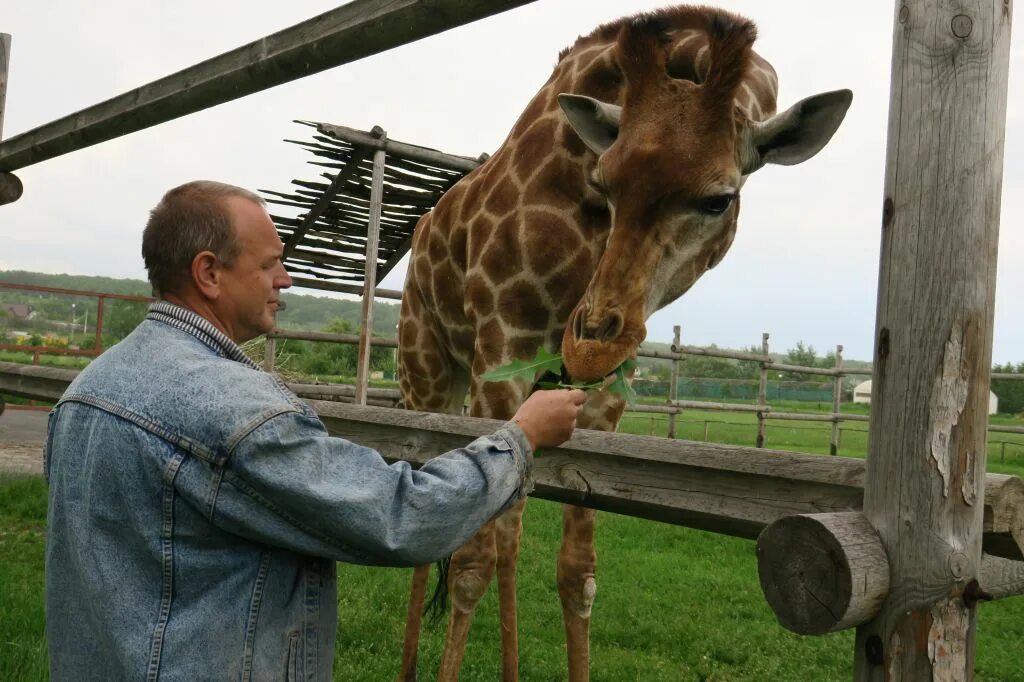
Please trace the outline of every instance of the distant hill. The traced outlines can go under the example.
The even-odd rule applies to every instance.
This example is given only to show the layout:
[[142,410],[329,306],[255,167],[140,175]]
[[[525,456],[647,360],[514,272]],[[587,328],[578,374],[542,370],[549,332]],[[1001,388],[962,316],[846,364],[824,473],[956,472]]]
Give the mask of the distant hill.
[[[361,314],[361,305],[359,301],[334,298],[327,296],[284,292],[282,296],[288,307],[278,316],[279,327],[290,329],[321,330],[337,319],[343,319],[358,327]],[[152,293],[149,283],[142,280],[63,274],[51,274],[14,270],[0,270],[0,282],[104,293],[128,295],[148,296]],[[66,320],[72,299],[76,302],[76,313],[81,316],[86,312],[95,320],[96,299],[86,298],[80,299],[56,294],[40,294],[0,288],[0,303],[27,303],[33,305],[42,317]],[[395,338],[400,306],[396,303],[374,302],[373,327],[376,333],[389,338]]]

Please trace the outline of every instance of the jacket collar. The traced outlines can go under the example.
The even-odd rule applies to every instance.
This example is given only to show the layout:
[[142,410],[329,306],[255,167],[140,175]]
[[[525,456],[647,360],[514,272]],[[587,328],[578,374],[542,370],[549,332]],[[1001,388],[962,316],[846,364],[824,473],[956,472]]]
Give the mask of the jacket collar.
[[151,304],[146,319],[164,323],[193,336],[219,354],[227,358],[259,370],[258,366],[242,351],[240,347],[210,322],[198,314],[186,308],[163,300]]

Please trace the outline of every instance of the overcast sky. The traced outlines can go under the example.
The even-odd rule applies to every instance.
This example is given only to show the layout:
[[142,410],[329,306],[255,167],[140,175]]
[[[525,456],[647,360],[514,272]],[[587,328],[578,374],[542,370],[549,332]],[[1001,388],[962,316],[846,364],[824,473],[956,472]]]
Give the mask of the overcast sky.
[[[667,4],[642,0],[539,0],[533,4],[372,57],[18,171],[26,192],[16,204],[0,207],[0,268],[145,279],[139,252],[142,226],[149,210],[169,187],[197,178],[216,179],[252,188],[287,190],[292,178],[311,178],[318,172],[306,164],[308,153],[281,140],[308,137],[310,129],[290,122],[294,119],[323,121],[367,130],[379,124],[395,139],[471,156],[496,150],[527,102],[550,74],[559,50],[604,21]],[[814,93],[845,87],[855,92],[848,118],[828,147],[801,167],[765,167],[745,185],[737,239],[722,263],[681,299],[655,315],[648,323],[650,341],[671,341],[673,324],[682,324],[684,343],[733,347],[759,345],[762,331],[770,332],[772,350],[784,351],[803,339],[822,354],[842,343],[847,358],[869,360],[872,356],[894,2],[890,1],[721,0],[718,5],[744,14],[759,23],[757,50],[774,65],[780,77],[780,109]],[[14,35],[3,136],[10,137],[332,9],[338,2],[145,1],[5,0],[0,4],[0,31]],[[995,362],[1024,360],[1024,237],[1018,227],[1024,199],[1024,143],[1019,80],[1024,53],[1018,38],[1011,57],[994,354]],[[380,285],[400,289],[405,267],[399,268]]]

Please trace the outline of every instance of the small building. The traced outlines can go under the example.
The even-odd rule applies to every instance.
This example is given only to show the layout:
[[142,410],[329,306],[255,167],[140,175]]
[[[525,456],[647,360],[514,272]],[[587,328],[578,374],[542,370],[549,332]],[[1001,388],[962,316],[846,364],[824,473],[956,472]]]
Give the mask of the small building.
[[0,306],[7,318],[21,320],[31,320],[35,315],[33,306],[26,304],[1,303]]
[[[871,396],[872,384],[871,380],[867,380],[857,385],[854,389],[853,398],[853,403],[863,403],[870,404]],[[989,407],[988,414],[994,414],[998,412],[998,398],[990,389],[989,396]]]

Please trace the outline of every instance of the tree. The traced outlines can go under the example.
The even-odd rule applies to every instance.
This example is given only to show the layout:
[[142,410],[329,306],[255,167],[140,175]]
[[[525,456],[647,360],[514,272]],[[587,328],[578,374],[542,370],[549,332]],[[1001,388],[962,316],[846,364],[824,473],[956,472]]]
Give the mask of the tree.
[[[1024,412],[1024,381],[1014,380],[998,379],[991,382],[991,389],[996,395],[999,401],[998,409],[1000,413],[1008,413],[1012,414]],[[1004,365],[995,364],[992,369],[992,373],[1024,373],[1024,362],[1015,365],[1009,362]]]
[[[817,357],[813,346],[807,345],[806,346],[802,340],[797,342],[796,346],[787,350],[786,360],[787,364],[796,365],[807,367],[817,367]],[[783,373],[783,378],[792,381],[801,381],[806,380],[807,375],[799,372],[788,371]]]

